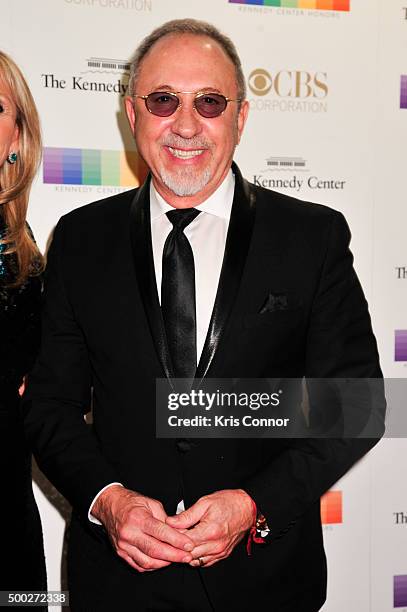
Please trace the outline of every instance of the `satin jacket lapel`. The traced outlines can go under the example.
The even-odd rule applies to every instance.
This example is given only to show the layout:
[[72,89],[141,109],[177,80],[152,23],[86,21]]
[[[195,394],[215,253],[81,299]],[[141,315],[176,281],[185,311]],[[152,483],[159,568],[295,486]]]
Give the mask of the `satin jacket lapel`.
[[196,377],[198,384],[201,379],[207,375],[220,342],[221,337],[236,299],[251,240],[255,216],[255,194],[249,183],[244,180],[237,166],[233,163],[232,167],[235,177],[235,190],[224,255],[217,293],[208,331],[197,370]]
[[132,203],[130,215],[130,224],[131,242],[137,279],[140,293],[143,303],[145,312],[158,356],[163,368],[165,376],[169,379],[173,378],[173,374],[170,357],[167,345],[164,327],[157,289],[154,266],[152,246],[149,193],[150,189],[150,174],[137,192]]

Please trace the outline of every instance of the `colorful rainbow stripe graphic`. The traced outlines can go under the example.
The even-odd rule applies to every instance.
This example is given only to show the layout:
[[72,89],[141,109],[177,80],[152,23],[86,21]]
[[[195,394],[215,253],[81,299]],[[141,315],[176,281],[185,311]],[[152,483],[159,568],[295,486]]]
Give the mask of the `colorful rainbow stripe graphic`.
[[257,5],[275,7],[293,8],[302,9],[318,10],[337,11],[350,11],[350,0],[229,0],[229,3],[252,5]]
[[335,490],[329,491],[321,498],[321,520],[322,524],[337,524],[342,523],[342,491]]
[[400,108],[402,109],[406,109],[407,107],[407,75],[402,75],[401,77],[400,92]]
[[43,152],[43,182],[54,184],[96,185],[111,186],[138,186],[139,182],[137,178],[138,157],[135,152],[130,152],[106,150],[46,147]]
[[395,330],[395,361],[400,361],[407,362],[407,330]]
[[394,577],[394,582],[393,586],[394,596],[394,608],[399,608],[407,606],[407,575],[398,575]]

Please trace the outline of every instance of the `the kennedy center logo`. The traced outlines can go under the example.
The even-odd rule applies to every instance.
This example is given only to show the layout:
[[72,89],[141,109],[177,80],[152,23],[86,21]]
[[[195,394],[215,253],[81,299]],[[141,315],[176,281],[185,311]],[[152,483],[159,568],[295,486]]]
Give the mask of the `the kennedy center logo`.
[[342,491],[338,490],[331,490],[326,493],[321,499],[321,521],[323,525],[340,524],[343,522],[342,504]]
[[248,87],[254,97],[249,100],[251,109],[262,111],[305,112],[319,113],[328,111],[327,99],[329,91],[327,72],[312,72],[304,70],[287,69],[272,71],[262,68],[255,68],[248,76]]
[[276,7],[293,8],[311,10],[336,11],[350,11],[350,0],[229,0],[229,3],[240,4],[258,5],[263,6]]
[[401,75],[400,90],[400,108],[403,109],[407,109],[407,75]]
[[278,157],[270,156],[266,161],[268,169],[275,170],[294,170],[302,172],[310,171],[307,168],[307,162],[304,158],[300,157]]
[[130,73],[130,63],[125,60],[120,60],[108,58],[95,57],[91,57],[86,60],[87,66],[88,69],[83,71],[83,73],[90,72],[99,72],[115,74]]
[[52,73],[43,73],[41,77],[44,88],[49,89],[65,90],[68,89],[78,92],[110,93],[124,97],[127,90],[130,66],[128,61],[113,58],[93,57],[85,59],[85,66],[76,74],[72,74],[68,76]]
[[400,608],[407,607],[407,575],[397,575],[393,577],[393,584],[394,604],[394,608]]
[[259,172],[254,174],[252,181],[255,185],[265,188],[283,191],[298,192],[308,189],[313,191],[318,190],[336,191],[345,189],[346,180],[335,178],[331,176],[320,176],[311,171],[307,160],[303,157],[289,156],[270,156],[265,161],[265,167]]

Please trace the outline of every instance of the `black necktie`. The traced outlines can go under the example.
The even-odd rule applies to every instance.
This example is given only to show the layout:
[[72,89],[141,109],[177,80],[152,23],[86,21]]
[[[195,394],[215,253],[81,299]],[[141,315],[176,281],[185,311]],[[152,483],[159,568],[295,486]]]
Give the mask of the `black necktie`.
[[193,253],[189,242],[183,231],[196,217],[200,211],[193,208],[186,209],[175,209],[166,213],[173,227],[164,244],[162,266],[161,307],[167,339],[175,377],[180,378],[191,378],[195,376],[197,364],[196,329],[195,271]]

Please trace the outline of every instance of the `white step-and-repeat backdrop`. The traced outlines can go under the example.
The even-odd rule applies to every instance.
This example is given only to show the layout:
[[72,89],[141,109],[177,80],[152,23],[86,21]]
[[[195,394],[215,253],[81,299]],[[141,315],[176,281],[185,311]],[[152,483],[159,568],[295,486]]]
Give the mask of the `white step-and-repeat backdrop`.
[[[407,173],[407,0],[154,0],[0,0],[0,48],[11,54],[24,71],[38,105],[43,127],[44,161],[33,191],[29,219],[39,243],[43,250],[60,215],[80,205],[134,187],[144,175],[144,168],[137,158],[123,112],[129,58],[140,40],[159,24],[171,18],[194,17],[211,21],[233,39],[240,53],[247,82],[251,111],[245,134],[235,157],[246,177],[257,184],[334,207],[344,213],[352,230],[356,267],[368,298],[385,376],[404,379],[407,374],[407,206],[404,181]],[[329,567],[329,595],[324,612],[388,612],[407,609],[407,442],[403,439],[384,440],[322,499],[322,514]],[[59,589],[63,573],[63,536],[69,507],[40,474],[36,474],[35,491],[43,521],[50,589]]]

